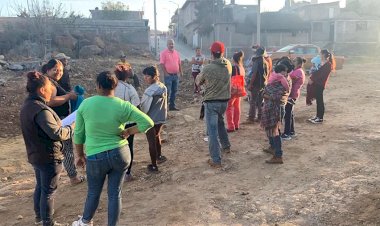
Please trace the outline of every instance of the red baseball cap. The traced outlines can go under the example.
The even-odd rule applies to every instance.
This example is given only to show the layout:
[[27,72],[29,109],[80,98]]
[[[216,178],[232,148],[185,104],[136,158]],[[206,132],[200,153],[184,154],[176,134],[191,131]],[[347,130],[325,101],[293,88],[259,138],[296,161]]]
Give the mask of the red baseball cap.
[[223,43],[219,41],[215,41],[211,46],[210,50],[212,51],[210,52],[217,53],[224,53],[225,51],[225,47]]

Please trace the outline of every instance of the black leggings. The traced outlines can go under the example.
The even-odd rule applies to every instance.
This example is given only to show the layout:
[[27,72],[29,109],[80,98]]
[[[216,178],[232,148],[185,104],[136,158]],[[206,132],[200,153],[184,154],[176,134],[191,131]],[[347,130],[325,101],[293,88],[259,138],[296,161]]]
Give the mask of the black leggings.
[[317,109],[317,115],[316,115],[319,119],[323,119],[325,110],[324,101],[323,97],[324,87],[317,85],[315,87],[315,94]]
[[[134,157],[133,152],[134,154],[133,147],[134,135],[130,135],[127,139],[129,148],[130,150],[131,159],[130,164],[127,170],[126,174],[130,174],[131,172],[132,165],[133,163],[133,155]],[[127,124],[125,127],[125,129],[132,127],[138,124],[135,123],[131,123],[133,124]]]

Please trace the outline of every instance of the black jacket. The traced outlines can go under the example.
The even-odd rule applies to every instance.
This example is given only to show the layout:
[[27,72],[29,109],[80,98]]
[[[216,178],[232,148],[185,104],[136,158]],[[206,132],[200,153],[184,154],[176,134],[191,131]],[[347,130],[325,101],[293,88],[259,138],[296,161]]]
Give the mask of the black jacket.
[[28,161],[32,164],[39,164],[50,163],[56,161],[62,161],[64,157],[62,152],[63,146],[62,141],[72,138],[72,130],[71,126],[62,127],[61,122],[57,114],[49,107],[48,107],[43,99],[37,95],[30,95],[25,101],[21,109],[20,117],[22,133],[26,147]]

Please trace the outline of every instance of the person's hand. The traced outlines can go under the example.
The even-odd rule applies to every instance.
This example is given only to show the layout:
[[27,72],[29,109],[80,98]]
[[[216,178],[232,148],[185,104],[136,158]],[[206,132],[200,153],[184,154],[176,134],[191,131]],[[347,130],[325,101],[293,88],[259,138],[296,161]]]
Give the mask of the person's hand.
[[69,93],[70,100],[76,100],[77,98],[77,94],[76,93],[72,91],[72,92]]
[[132,134],[129,133],[129,129],[126,129],[122,131],[120,135],[121,138],[126,139]]
[[74,122],[69,126],[73,129],[75,128],[75,122]]
[[269,95],[265,94],[263,96],[264,99],[270,100],[271,98]]
[[308,84],[312,85],[313,83],[314,82],[310,79],[309,78]]
[[86,159],[84,155],[80,155],[82,156],[75,156],[75,166],[78,168],[84,168],[86,164]]

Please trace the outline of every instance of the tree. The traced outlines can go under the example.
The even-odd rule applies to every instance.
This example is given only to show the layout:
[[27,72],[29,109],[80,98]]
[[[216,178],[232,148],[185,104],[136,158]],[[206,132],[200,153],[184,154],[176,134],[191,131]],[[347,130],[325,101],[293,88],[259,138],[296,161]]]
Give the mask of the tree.
[[199,23],[198,31],[200,35],[208,35],[214,30],[213,26],[220,18],[221,13],[223,8],[225,4],[224,0],[201,0],[199,1],[198,1],[195,7],[196,12],[195,13],[196,18],[195,21],[198,25]]
[[73,24],[75,20],[83,16],[72,11],[65,11],[64,7],[62,3],[57,4],[53,4],[48,0],[28,0],[23,3],[16,3],[13,5],[13,9],[18,17],[25,19],[24,23],[26,26],[26,31],[29,37],[28,40],[34,43],[38,43],[42,49],[46,49],[47,43],[51,38],[52,34],[55,34],[63,31],[59,25],[64,24]]
[[118,1],[117,2],[113,1],[106,1],[101,3],[102,7],[103,10],[120,11],[125,11],[129,10],[129,6],[126,4],[122,2]]

